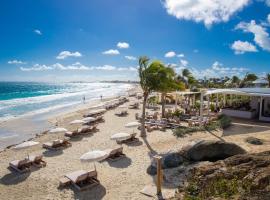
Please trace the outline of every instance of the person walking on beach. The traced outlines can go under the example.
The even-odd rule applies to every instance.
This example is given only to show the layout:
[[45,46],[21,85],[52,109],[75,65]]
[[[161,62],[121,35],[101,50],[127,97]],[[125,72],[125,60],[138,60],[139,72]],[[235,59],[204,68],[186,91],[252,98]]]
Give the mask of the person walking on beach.
[[100,97],[101,102],[103,97],[101,94]]

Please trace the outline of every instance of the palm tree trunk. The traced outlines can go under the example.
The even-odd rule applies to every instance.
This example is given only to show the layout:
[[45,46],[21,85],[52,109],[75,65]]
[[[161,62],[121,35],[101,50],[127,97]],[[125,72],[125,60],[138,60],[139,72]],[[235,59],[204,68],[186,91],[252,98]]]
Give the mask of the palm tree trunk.
[[145,114],[146,106],[148,95],[149,94],[144,93],[143,102],[142,113],[141,128],[141,135],[139,136],[143,137],[146,137],[145,122]]
[[166,98],[166,93],[162,93],[161,96],[162,112],[162,118],[165,118],[165,107],[166,100],[165,96]]

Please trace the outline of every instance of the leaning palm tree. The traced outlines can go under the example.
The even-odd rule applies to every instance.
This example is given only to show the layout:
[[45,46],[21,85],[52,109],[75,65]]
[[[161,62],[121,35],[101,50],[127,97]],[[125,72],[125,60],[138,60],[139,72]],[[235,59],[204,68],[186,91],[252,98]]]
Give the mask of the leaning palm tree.
[[264,78],[267,82],[268,80],[268,86],[270,89],[270,73],[267,73],[265,78]]
[[149,58],[145,56],[139,58],[139,67],[138,71],[140,80],[140,84],[141,88],[143,91],[143,105],[142,112],[141,129],[141,137],[145,137],[146,136],[145,125],[145,111],[147,100],[148,97],[151,91],[151,87],[148,83],[147,78],[148,77],[147,70],[148,66]]

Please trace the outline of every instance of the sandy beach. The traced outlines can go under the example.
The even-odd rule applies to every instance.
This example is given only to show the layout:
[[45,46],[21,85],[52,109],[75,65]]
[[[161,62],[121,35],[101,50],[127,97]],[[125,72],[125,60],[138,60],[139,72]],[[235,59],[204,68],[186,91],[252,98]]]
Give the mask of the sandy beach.
[[[101,185],[85,191],[79,192],[75,190],[67,188],[58,190],[59,178],[68,173],[80,169],[89,170],[93,169],[94,165],[90,163],[81,163],[79,157],[90,150],[98,149],[102,150],[114,147],[117,145],[115,141],[110,140],[111,135],[118,132],[131,132],[132,129],[125,128],[125,124],[129,122],[135,121],[135,113],[139,113],[142,110],[128,110],[128,116],[124,117],[118,117],[113,114],[120,108],[107,111],[104,115],[105,122],[98,125],[99,132],[75,140],[71,140],[73,146],[62,151],[55,151],[49,152],[44,150],[41,146],[42,143],[64,137],[60,134],[46,134],[38,136],[33,140],[40,142],[40,145],[23,150],[17,151],[10,149],[6,149],[0,153],[0,189],[1,199],[20,199],[24,200],[35,199],[81,199],[79,200],[88,199],[139,199],[137,200],[152,199],[139,192],[147,185],[154,184],[154,178],[145,172],[150,163],[153,155],[179,150],[183,146],[191,141],[204,139],[223,140],[236,143],[245,149],[249,152],[260,152],[265,150],[269,150],[270,146],[269,133],[270,135],[270,125],[266,123],[254,123],[241,120],[235,120],[232,126],[225,131],[217,131],[212,133],[206,132],[198,132],[183,138],[176,138],[170,129],[164,132],[160,131],[155,131],[148,133],[146,139],[139,138],[141,141],[133,145],[123,145],[125,153],[127,157],[114,162],[104,162],[96,164],[98,175]],[[48,166],[32,172],[20,175],[10,172],[7,168],[10,161],[17,159],[21,159],[28,154],[33,155],[43,154]],[[84,109],[77,112],[73,112],[57,117],[60,126],[71,130],[75,128],[70,126],[69,122],[75,119],[81,119],[83,114],[87,113],[88,109]],[[264,145],[254,145],[246,143],[245,140],[249,136],[253,136],[264,140]],[[164,183],[166,188],[174,193],[176,186]],[[139,130],[136,131],[139,136]]]

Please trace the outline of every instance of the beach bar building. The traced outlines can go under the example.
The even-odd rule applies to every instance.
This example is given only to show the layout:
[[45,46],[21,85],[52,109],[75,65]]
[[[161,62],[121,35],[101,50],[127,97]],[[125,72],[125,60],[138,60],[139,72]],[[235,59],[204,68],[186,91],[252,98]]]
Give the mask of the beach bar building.
[[229,116],[234,117],[248,119],[257,119],[261,121],[265,121],[270,122],[270,88],[233,88],[229,89],[206,89],[200,92],[175,92],[176,104],[177,105],[179,97],[182,97],[188,95],[193,99],[194,97],[193,103],[195,100],[195,95],[201,95],[200,100],[201,104],[200,109],[200,116],[203,117],[203,111],[205,106],[209,116],[210,110],[210,104],[213,104],[213,102],[210,102],[211,96],[215,96],[215,103],[214,101],[215,106],[220,112]]
[[[233,88],[231,89],[212,89],[202,92],[203,96],[206,96],[209,102],[209,96],[215,94],[217,98],[216,99],[216,105],[222,105],[221,112],[229,116],[234,117],[250,119],[257,119],[261,121],[266,121],[270,122],[270,88]],[[248,103],[243,106],[233,106],[233,100],[235,97],[239,102],[239,96],[241,100],[241,96],[244,97],[248,97],[249,99]],[[223,95],[223,102],[219,102],[219,95]],[[227,100],[229,94],[229,103]]]

